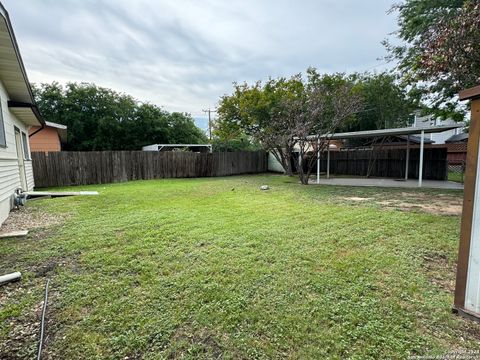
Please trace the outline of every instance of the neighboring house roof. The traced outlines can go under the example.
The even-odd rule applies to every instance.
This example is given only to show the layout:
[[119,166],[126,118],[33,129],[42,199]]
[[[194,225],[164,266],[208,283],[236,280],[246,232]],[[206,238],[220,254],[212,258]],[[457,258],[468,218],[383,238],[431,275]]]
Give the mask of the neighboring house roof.
[[465,142],[467,142],[469,137],[469,134],[467,133],[462,133],[460,134],[454,135],[449,138],[444,142],[448,143]]
[[8,106],[11,112],[21,121],[30,126],[37,126],[45,124],[35,103],[33,94],[20,53],[18,46],[9,17],[8,13],[0,2],[0,78],[9,96]]
[[67,141],[67,126],[65,125],[52,122],[48,121],[45,121],[45,126],[48,127],[56,128],[59,135],[60,139],[62,143],[66,143]]

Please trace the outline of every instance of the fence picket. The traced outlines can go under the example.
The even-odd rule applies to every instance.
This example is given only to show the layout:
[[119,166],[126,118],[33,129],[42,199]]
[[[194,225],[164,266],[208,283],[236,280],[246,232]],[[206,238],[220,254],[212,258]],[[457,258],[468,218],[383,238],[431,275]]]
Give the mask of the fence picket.
[[107,151],[103,152],[93,151],[91,152],[68,152],[48,153],[36,152],[32,153],[32,160],[34,171],[34,178],[36,187],[48,187],[78,185],[99,184],[141,179],[149,179],[191,177],[209,177],[253,173],[267,172],[267,157],[265,151],[249,152],[215,153],[161,152],[129,151]]

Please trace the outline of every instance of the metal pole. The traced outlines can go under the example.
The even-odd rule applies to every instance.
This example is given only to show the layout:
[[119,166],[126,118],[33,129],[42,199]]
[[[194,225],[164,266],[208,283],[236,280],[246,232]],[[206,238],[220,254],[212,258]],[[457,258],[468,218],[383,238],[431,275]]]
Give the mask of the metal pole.
[[217,110],[212,110],[209,108],[205,110],[201,110],[203,111],[201,112],[208,113],[208,129],[209,139],[211,142],[212,138],[212,126],[211,115],[212,111],[214,114],[216,111]]
[[424,130],[422,130],[421,133],[420,153],[419,166],[419,172],[418,187],[420,187],[422,186],[423,174],[424,148]]
[[320,182],[320,140],[318,136],[317,138],[317,177],[316,181],[318,185]]
[[409,135],[407,135],[407,142],[406,157],[406,161],[405,176],[405,180],[408,180],[409,164],[409,150],[410,152],[409,145]]
[[327,147],[327,179],[330,179],[330,144],[328,144]]
[[210,142],[212,140],[212,136],[211,121],[211,111],[212,110],[208,109],[208,120],[209,134],[209,138]]

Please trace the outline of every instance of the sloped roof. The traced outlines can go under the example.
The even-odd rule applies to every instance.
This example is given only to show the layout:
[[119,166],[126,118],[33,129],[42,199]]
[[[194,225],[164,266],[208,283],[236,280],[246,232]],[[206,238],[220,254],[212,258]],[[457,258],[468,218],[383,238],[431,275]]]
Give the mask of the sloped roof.
[[33,94],[20,53],[18,46],[8,14],[4,6],[0,2],[0,78],[10,99],[8,104],[9,108],[20,120],[28,125],[40,125],[45,123],[41,116],[35,103]]
[[464,142],[468,141],[469,135],[468,133],[463,133],[455,135],[454,135],[450,137],[446,140],[444,141],[447,143]]
[[60,137],[62,143],[66,143],[67,141],[67,126],[65,125],[52,122],[48,121],[45,121],[45,126],[50,127],[57,129],[57,131]]

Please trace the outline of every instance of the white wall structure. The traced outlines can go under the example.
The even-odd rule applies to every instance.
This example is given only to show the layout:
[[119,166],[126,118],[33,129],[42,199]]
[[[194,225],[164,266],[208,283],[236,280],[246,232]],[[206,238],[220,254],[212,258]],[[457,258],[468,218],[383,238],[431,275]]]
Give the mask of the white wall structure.
[[[454,125],[458,123],[451,119],[442,120],[437,119],[430,115],[424,116],[415,115],[415,120],[411,127],[416,127],[421,128],[435,126],[450,125]],[[436,144],[445,144],[445,141],[452,136],[462,133],[465,130],[462,128],[457,128],[451,130],[440,133],[428,134],[427,133],[426,138],[432,140]]]
[[271,152],[268,152],[268,171],[282,173],[286,172],[285,171],[282,164],[279,162]]
[[195,152],[212,152],[214,147],[210,144],[153,144],[151,145],[147,145],[142,147],[142,151],[155,151],[159,152],[164,151],[187,150]]
[[[466,289],[465,296],[465,309],[475,313],[480,313],[480,227],[474,225],[471,230],[470,251],[469,257]],[[474,199],[480,199],[480,161],[477,161],[476,184]],[[480,205],[478,201],[474,201],[473,214],[473,224],[480,224]]]
[[0,3],[0,137],[0,224],[6,219],[13,206],[13,195],[16,189],[20,188],[25,191],[31,191],[34,187],[33,171],[30,153],[28,130],[30,126],[42,126],[44,123],[34,102],[33,95],[19,51],[8,15],[4,7]]

